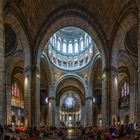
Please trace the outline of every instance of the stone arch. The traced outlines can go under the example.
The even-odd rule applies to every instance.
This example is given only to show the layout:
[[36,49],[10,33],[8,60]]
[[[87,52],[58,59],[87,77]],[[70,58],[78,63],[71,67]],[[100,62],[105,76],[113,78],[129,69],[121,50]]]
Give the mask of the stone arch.
[[98,124],[98,120],[99,114],[101,110],[100,111],[100,107],[102,100],[101,102],[102,90],[102,81],[101,77],[102,71],[102,60],[100,55],[98,54],[94,61],[93,61],[91,66],[90,69],[90,77],[89,82],[90,80],[89,85],[90,85],[89,88],[90,88],[89,90],[91,97],[94,97],[95,98],[95,102],[93,106],[92,117],[93,124],[96,125]]
[[[52,70],[50,66],[50,63],[46,63],[49,62],[49,61],[46,55],[42,55],[41,57],[41,61],[40,65],[41,67],[41,63],[44,69],[45,75],[47,76],[46,79],[47,77],[47,82],[50,87],[52,83],[52,77],[53,73],[52,75]],[[41,69],[40,67],[40,71],[41,73]]]
[[36,56],[37,60],[36,61],[39,65],[40,59],[41,54],[43,50],[43,49],[45,46],[51,35],[61,28],[67,26],[75,26],[80,28],[86,31],[93,39],[101,54],[102,59],[103,59],[102,63],[103,67],[106,67],[108,62],[108,54],[107,43],[106,38],[103,31],[102,32],[101,28],[95,19],[95,17],[92,17],[90,13],[87,12],[82,10],[82,8],[78,6],[78,8],[78,10],[76,10],[77,7],[73,8],[71,6],[65,5],[65,8],[60,7],[53,12],[50,16],[50,20],[47,22],[45,24],[41,31],[39,36],[38,36],[36,45],[34,57]]
[[[90,68],[90,75],[92,75],[92,77],[95,73],[94,68],[96,68],[97,64],[98,66],[100,62],[102,66],[102,59],[100,55],[98,54],[95,58],[93,62],[92,63],[91,67]],[[90,80],[90,84],[92,84],[94,79],[95,78],[91,77],[90,78],[89,82]]]
[[9,13],[5,15],[5,23],[11,26],[15,32],[19,41],[18,44],[19,42],[18,46],[19,45],[23,48],[24,54],[24,67],[30,66],[31,64],[31,56],[30,52],[31,52],[30,50],[29,41],[25,32],[24,31],[24,30],[21,24],[17,18],[13,15],[10,13]]
[[79,76],[74,74],[67,74],[63,76],[59,79],[58,80],[55,86],[56,88],[56,92],[58,88],[61,83],[69,79],[69,78],[73,80],[78,82],[81,87],[82,92],[84,95],[85,92],[86,84],[84,80]]
[[[129,84],[130,88],[130,92],[129,97],[130,95],[129,102],[129,106],[128,111],[124,111],[123,109],[123,111],[126,116],[126,113],[129,117],[129,121],[132,122],[136,119],[134,118],[136,111],[136,107],[134,101],[135,103],[136,98],[136,94],[135,90],[136,90],[135,84],[136,80],[136,72],[137,74],[135,64],[131,57],[124,51],[122,50],[121,49],[118,53],[118,60],[117,58],[118,64],[118,72],[119,70],[118,77],[118,88],[119,94],[120,92],[120,86],[122,82],[122,81],[127,80]],[[121,114],[122,119],[124,120],[124,115],[122,115],[121,111],[119,111],[119,115]],[[120,97],[120,94],[119,95],[118,93],[118,97]]]
[[12,74],[14,70],[14,69],[18,63],[22,63],[23,65],[24,61],[24,56],[23,51],[17,51],[17,53],[16,51],[14,55],[6,64],[7,68],[6,66],[6,96],[7,106],[6,110],[7,116],[7,124],[10,124],[11,122],[11,94],[12,96],[11,89],[11,82]]
[[23,64],[24,60],[24,55],[22,51],[17,51],[17,53],[16,51],[14,55],[6,64],[7,68],[6,66],[6,83],[7,83],[11,84],[9,83],[11,80],[12,71],[13,71],[15,66],[18,62],[22,61]]
[[77,94],[78,92],[78,96],[79,95],[81,100],[81,104],[84,104],[84,96],[82,92],[80,92],[82,91],[77,88],[72,86],[67,86],[69,87],[65,87],[57,93],[56,100],[56,105],[60,105],[59,104],[61,97],[65,92],[66,91],[71,90],[76,92]]
[[117,62],[118,60],[118,68],[123,67],[121,66],[127,67],[128,71],[127,73],[130,79],[131,83],[134,83],[135,79],[134,80],[136,71],[135,67],[135,64],[133,60],[132,61],[131,57],[129,57],[127,53],[121,50],[120,50],[117,57],[118,57]]
[[[112,124],[115,117],[115,120],[119,119],[117,117],[117,116],[119,112],[118,107],[118,105],[117,107],[119,99],[118,94],[118,84],[115,83],[118,83],[117,75],[118,77],[118,70],[119,66],[118,62],[122,61],[123,62],[122,58],[127,61],[127,63],[126,65],[130,68],[128,69],[132,68],[129,66],[133,66],[133,68],[135,68],[134,63],[132,60],[131,56],[128,57],[128,55],[126,51],[124,45],[125,47],[125,38],[128,31],[135,25],[137,25],[137,16],[135,7],[134,7],[131,5],[126,5],[128,6],[124,8],[126,9],[120,14],[119,13],[119,18],[118,16],[116,22],[114,25],[112,32],[110,51],[110,65],[111,71],[110,76],[111,80],[110,84],[111,96],[111,106]],[[134,82],[135,75],[135,70],[133,71],[128,70],[131,72],[134,77],[133,76],[133,79],[131,75],[131,80],[132,78]],[[124,66],[125,62],[123,65]],[[116,80],[117,82],[115,82]],[[113,117],[114,115],[114,118]]]
[[[17,60],[19,59],[19,61],[22,57],[24,73],[24,78],[27,79],[28,79],[28,91],[25,87],[26,86],[24,82],[24,91],[26,90],[26,93],[30,93],[27,95],[31,96],[30,95],[31,88],[30,90],[31,85],[31,81],[29,77],[31,74],[31,54],[29,38],[25,29],[24,26],[19,18],[14,12],[10,13],[8,12],[10,11],[6,11],[5,14],[5,24],[8,24],[13,29],[17,36],[18,43],[17,50],[18,52],[22,52],[21,53],[19,56],[16,51],[15,56],[13,56],[10,56],[7,60],[8,62],[7,66],[11,66],[9,64],[13,64],[14,62],[13,61],[18,61]],[[7,107],[7,123],[11,123],[10,118],[11,114],[10,107]],[[8,86],[6,93],[6,96],[11,93],[10,83],[7,82],[8,81],[10,82],[10,79],[8,79],[6,84],[8,84],[5,86]],[[29,102],[27,103],[25,104],[24,109],[28,108],[28,110],[30,110],[30,102],[27,98],[23,101]],[[8,74],[8,71],[11,71],[12,68],[8,68],[7,71]],[[12,57],[11,59],[10,60],[13,60],[11,63],[8,59],[11,57]],[[10,98],[6,101],[10,103]],[[29,123],[31,122],[30,119],[30,115],[29,118]],[[15,59],[15,60],[12,58],[14,57]],[[6,76],[7,79],[7,74]],[[31,111],[27,111],[29,112]],[[24,96],[25,98],[25,95]],[[17,55],[17,57],[16,56]]]
[[119,74],[121,74],[120,78],[121,77],[118,81],[118,86],[119,88],[122,84],[122,82],[126,80],[126,81],[130,82],[130,77],[128,68],[124,66],[121,67],[120,66],[118,72],[119,70]]
[[[95,79],[95,75],[96,75],[97,69],[99,67],[99,65],[101,65],[101,69],[100,69],[102,74],[102,59],[101,57],[100,54],[97,54],[91,65],[90,70],[89,72],[90,74],[89,75],[92,75],[89,77],[89,84],[91,88],[89,90],[90,94],[92,95],[92,92],[93,92],[93,88],[92,88],[93,87],[93,84]],[[96,71],[96,72],[95,71]],[[100,75],[101,76],[101,75]],[[100,78],[101,78],[101,77]],[[99,86],[99,85],[98,85]]]
[[128,32],[130,28],[134,26],[136,23],[137,25],[137,18],[134,16],[136,15],[130,14],[128,15],[127,15],[119,26],[118,29],[117,33],[116,33],[112,47],[111,56],[111,65],[112,67],[116,67],[117,69],[117,58],[118,52],[120,48],[120,47],[124,42],[125,36],[127,32]]
[[83,78],[82,80],[79,76],[75,75],[65,75],[59,79],[56,85],[56,94],[57,100],[56,98],[57,104],[61,96],[64,92],[64,91],[69,90],[73,90],[77,92],[77,94],[78,92],[82,100],[83,105],[84,103],[84,99],[86,90],[86,86],[83,80]]

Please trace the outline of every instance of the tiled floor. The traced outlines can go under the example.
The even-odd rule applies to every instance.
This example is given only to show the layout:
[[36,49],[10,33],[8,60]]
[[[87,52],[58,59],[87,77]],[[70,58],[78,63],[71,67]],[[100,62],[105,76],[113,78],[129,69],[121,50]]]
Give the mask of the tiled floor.
[[64,139],[67,140],[80,140],[80,138],[76,136],[68,136]]

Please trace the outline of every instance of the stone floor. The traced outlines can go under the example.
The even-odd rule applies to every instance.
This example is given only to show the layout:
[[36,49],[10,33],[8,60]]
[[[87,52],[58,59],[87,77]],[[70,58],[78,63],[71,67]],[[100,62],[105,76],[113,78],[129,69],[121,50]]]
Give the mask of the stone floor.
[[67,140],[80,140],[80,138],[76,136],[68,136],[64,139]]

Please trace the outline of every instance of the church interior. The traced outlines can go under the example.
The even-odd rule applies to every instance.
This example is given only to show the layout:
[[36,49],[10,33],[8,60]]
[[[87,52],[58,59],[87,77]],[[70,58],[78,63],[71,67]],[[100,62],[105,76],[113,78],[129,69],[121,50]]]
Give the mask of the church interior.
[[120,125],[136,124],[140,135],[140,0],[0,0],[0,89],[0,121],[1,125],[12,125],[25,127],[32,126],[45,126],[48,128],[90,128],[94,127],[101,128]]

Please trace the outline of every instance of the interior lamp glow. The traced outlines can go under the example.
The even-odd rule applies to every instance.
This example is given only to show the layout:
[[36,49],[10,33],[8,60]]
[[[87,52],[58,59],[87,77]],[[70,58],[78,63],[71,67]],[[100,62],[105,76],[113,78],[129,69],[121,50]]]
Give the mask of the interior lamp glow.
[[95,103],[95,97],[93,97],[93,103]]
[[45,102],[48,103],[48,97],[46,97]]
[[69,121],[73,120],[72,119],[71,115],[70,117],[69,115]]

